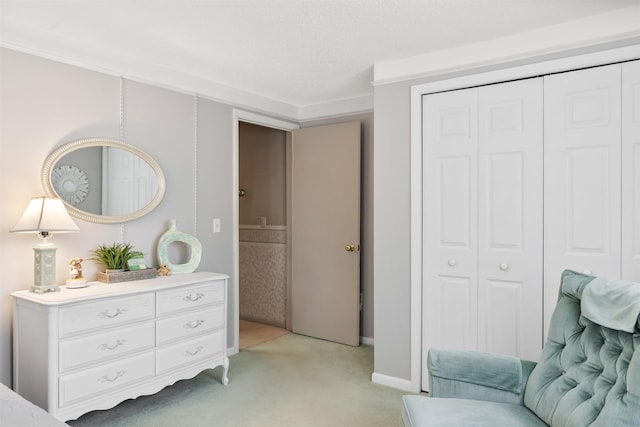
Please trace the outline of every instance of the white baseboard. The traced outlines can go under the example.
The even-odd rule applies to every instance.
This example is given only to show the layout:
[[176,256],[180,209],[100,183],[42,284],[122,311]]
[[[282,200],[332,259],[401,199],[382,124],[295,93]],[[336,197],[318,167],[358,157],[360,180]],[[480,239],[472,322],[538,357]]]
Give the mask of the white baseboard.
[[374,346],[374,338],[368,337],[362,337],[361,335],[360,339],[360,343],[366,345],[370,346]]
[[379,384],[402,390],[410,392],[415,392],[414,387],[413,388],[410,380],[408,380],[377,373],[374,372],[372,375],[372,383]]

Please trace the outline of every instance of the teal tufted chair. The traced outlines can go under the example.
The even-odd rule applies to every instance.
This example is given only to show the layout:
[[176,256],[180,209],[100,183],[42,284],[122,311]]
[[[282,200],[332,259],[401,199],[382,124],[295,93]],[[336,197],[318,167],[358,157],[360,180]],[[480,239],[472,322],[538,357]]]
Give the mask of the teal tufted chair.
[[640,284],[620,281],[612,281],[567,270],[563,272],[558,302],[552,316],[547,342],[538,363],[521,360],[513,357],[474,352],[451,351],[431,349],[428,356],[431,396],[409,395],[403,397],[402,417],[405,426],[491,426],[636,427],[640,426]]

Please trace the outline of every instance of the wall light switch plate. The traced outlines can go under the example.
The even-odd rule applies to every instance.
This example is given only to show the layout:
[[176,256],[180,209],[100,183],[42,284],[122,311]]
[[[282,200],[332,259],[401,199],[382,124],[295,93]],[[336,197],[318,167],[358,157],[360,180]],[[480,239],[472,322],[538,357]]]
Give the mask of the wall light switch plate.
[[221,231],[220,226],[221,228],[220,222],[220,218],[214,218],[213,221],[213,231],[214,233],[218,233]]

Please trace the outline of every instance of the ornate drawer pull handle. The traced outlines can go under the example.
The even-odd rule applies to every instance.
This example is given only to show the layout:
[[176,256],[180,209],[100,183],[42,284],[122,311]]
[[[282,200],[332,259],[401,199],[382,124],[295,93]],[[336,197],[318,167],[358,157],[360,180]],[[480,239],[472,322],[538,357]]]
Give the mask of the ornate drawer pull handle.
[[97,379],[97,381],[102,383],[107,382],[113,382],[115,381],[126,374],[128,372],[125,370],[119,370],[121,371],[117,371],[115,377],[111,378],[110,379],[108,375],[105,375]]
[[447,265],[454,267],[452,266],[456,266],[457,262],[455,259],[449,259],[447,263],[449,264]]
[[499,266],[500,270],[505,271],[509,269],[509,264],[505,263],[501,263]]
[[107,344],[109,343],[102,344],[97,347],[97,349],[102,350],[113,350],[127,342],[126,341],[125,339],[119,339],[112,345]]
[[97,317],[104,318],[115,318],[122,314],[123,314],[128,310],[124,309],[118,308],[114,312],[110,313],[109,310],[107,310],[97,314]]
[[204,320],[201,320],[199,319],[195,321],[191,321],[185,324],[184,327],[189,329],[193,329],[197,328],[204,323]]
[[185,351],[185,355],[192,356],[194,356],[201,352],[204,348],[203,346],[198,346],[194,351],[188,350]]
[[187,302],[194,302],[199,300],[204,297],[204,294],[199,292],[200,293],[195,294],[195,296],[192,294],[190,294],[184,297],[183,300]]

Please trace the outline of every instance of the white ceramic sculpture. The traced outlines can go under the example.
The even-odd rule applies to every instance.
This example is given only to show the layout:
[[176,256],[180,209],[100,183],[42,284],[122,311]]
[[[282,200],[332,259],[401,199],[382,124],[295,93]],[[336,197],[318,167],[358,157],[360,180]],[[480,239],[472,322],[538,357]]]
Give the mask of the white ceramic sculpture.
[[[158,265],[166,264],[172,274],[189,273],[193,272],[198,266],[200,262],[202,253],[202,247],[200,241],[195,237],[186,233],[179,231],[176,226],[176,220],[172,218],[170,228],[159,239],[157,251]],[[190,247],[190,256],[189,261],[183,264],[171,264],[168,254],[169,245],[174,242],[182,242]]]

